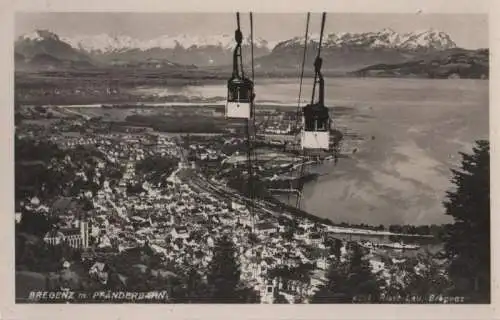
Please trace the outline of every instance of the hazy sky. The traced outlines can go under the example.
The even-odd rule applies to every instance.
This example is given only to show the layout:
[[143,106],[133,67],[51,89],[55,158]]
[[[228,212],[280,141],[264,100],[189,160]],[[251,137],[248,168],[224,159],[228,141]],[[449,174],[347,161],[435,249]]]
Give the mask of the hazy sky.
[[[107,33],[111,35],[128,35],[135,38],[148,39],[163,35],[176,35],[180,34],[197,35],[233,34],[235,28],[236,20],[234,13],[118,13],[114,12],[86,13],[16,13],[15,30],[16,36],[38,29],[47,29],[64,36]],[[400,33],[432,28],[448,33],[459,46],[467,48],[472,48],[488,47],[488,14],[444,14],[390,13],[332,13],[327,15],[326,32],[354,32],[375,31],[385,28],[390,28]],[[294,36],[303,35],[305,31],[305,13],[254,13],[254,23],[255,37],[261,37],[267,40],[283,40]],[[319,33],[320,21],[320,14],[312,14],[310,32]],[[249,28],[249,21],[248,14],[242,13],[242,29]]]

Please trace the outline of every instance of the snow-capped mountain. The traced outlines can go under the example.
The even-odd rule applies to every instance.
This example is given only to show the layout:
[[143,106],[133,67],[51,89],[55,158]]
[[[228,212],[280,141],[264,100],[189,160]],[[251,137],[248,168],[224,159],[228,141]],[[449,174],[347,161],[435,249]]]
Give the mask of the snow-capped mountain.
[[58,35],[47,30],[34,30],[33,32],[25,34],[20,37],[19,36],[18,42],[24,40],[29,41],[40,42],[48,40],[59,41],[60,41],[60,39]]
[[[377,49],[418,50],[420,49],[435,50],[445,50],[457,47],[455,43],[448,34],[434,29],[400,34],[390,29],[384,29],[377,32],[353,33],[341,32],[343,33],[332,33],[325,36],[323,44],[323,48],[354,48]],[[304,47],[305,37],[296,37],[281,42],[272,50],[275,51],[290,48]],[[312,34],[308,36],[308,45],[317,45],[319,41],[319,35]]]
[[[106,34],[101,34],[97,35],[87,35],[68,37],[63,37],[62,40],[68,43],[74,48],[83,50],[88,52],[101,53],[109,53],[137,49],[144,51],[157,48],[162,49],[172,49],[179,47],[186,49],[194,48],[213,47],[219,47],[225,50],[232,50],[235,45],[234,35],[227,34],[207,36],[192,36],[183,34],[174,36],[164,35],[156,38],[144,40],[135,39],[129,36],[123,35],[113,36]],[[267,41],[261,38],[258,38],[254,40],[254,45],[258,48],[264,48],[271,49]],[[250,40],[249,36],[244,36],[243,46],[250,45]]]
[[[207,36],[179,35],[171,36],[166,34],[156,38],[143,40],[124,35],[113,36],[105,34],[62,37],[62,40],[69,44],[74,48],[87,54],[100,61],[104,62],[130,60],[137,61],[149,59],[167,59],[182,64],[204,66],[218,65],[230,63],[235,44],[234,35],[227,34]],[[254,38],[254,55],[258,57],[271,53],[270,43],[261,38]],[[250,56],[250,39],[249,35],[244,35],[243,46],[243,56],[246,61]]]
[[[180,47],[185,49],[211,47],[218,47],[224,50],[233,50],[235,43],[233,34],[227,34],[207,36],[188,35],[184,34],[174,36],[164,35],[153,39],[141,40],[124,35],[113,36],[105,34],[89,35],[66,37],[61,39],[75,48],[89,52],[108,53],[137,49],[143,51],[154,49],[172,49]],[[344,32],[327,34],[324,40],[324,47],[357,47],[402,49],[406,50],[425,49],[443,50],[456,47],[455,43],[448,34],[434,29],[400,34],[390,29],[384,29],[377,32],[353,33]],[[262,38],[254,39],[255,47],[271,50],[289,46],[302,46],[304,42],[304,37],[295,37],[282,41],[268,41]],[[319,40],[319,34],[312,34],[308,36],[309,42],[317,44]],[[251,44],[248,35],[244,35],[244,46]]]
[[409,49],[428,48],[436,50],[445,50],[457,47],[456,43],[451,39],[449,35],[443,32],[437,31],[432,29],[430,30],[404,34],[401,40],[398,44],[398,47],[404,49]]
[[[228,34],[205,36],[183,34],[174,36],[164,35],[155,38],[143,40],[124,35],[114,36],[106,34],[65,37],[60,38],[74,48],[102,61],[160,59],[166,59],[183,64],[194,64],[200,66],[213,66],[230,64],[232,53],[235,43],[233,34]],[[323,39],[325,50],[332,49],[364,49],[368,50],[385,49],[401,52],[444,50],[456,47],[455,43],[446,33],[431,29],[422,31],[400,34],[390,29],[384,29],[377,32],[353,33],[344,32],[327,34]],[[286,63],[291,50],[293,51],[303,48],[304,42],[304,36],[280,41],[268,41],[259,37],[254,38],[254,56],[258,58],[273,54],[282,55],[284,60],[279,63]],[[244,34],[243,55],[245,60],[250,59],[250,36]],[[315,50],[319,41],[319,34],[312,34],[308,36],[310,49]],[[395,54],[389,54],[387,59],[392,59]],[[295,59],[291,64],[296,64]]]
[[[383,63],[399,63],[418,58],[420,56],[452,49],[457,47],[451,37],[445,33],[433,29],[401,34],[389,29],[383,29],[377,32],[351,33],[346,32],[338,33],[331,33],[324,36],[322,46],[323,68],[332,70],[349,71],[363,68],[371,65]],[[305,38],[302,36],[283,41],[277,44],[270,54],[258,60],[257,64],[263,69],[276,71],[290,68],[301,64]],[[308,38],[306,69],[312,70],[313,60],[316,54],[320,36],[312,33]]]
[[[173,36],[165,35],[150,39],[138,39],[125,35],[114,36],[109,34],[87,35],[67,37],[45,30],[38,30],[17,38],[15,46],[16,52],[29,60],[38,55],[43,55],[34,60],[49,61],[52,65],[56,60],[67,61],[86,61],[99,64],[125,65],[140,64],[147,61],[151,64],[171,62],[171,65],[226,66],[231,64],[235,43],[233,34],[227,34],[208,36],[178,35]],[[354,70],[378,63],[393,63],[412,58],[421,53],[446,50],[457,47],[448,34],[432,29],[422,31],[400,34],[390,29],[384,29],[377,32],[353,33],[331,33],[324,36],[323,43],[324,68],[342,68]],[[304,36],[273,42],[257,37],[254,41],[254,56],[257,62],[256,68],[266,69],[295,68],[301,61]],[[312,60],[319,41],[319,34],[310,34],[308,38],[308,66],[312,66]],[[250,57],[250,37],[244,34],[243,57],[247,62]]]
[[15,60],[16,66],[42,66],[52,68],[66,66],[73,67],[77,66],[82,67],[92,66],[91,60],[87,55],[80,51],[75,49],[65,42],[61,40],[57,34],[44,30],[37,30],[33,32],[19,37],[15,43]]
[[[23,68],[39,67],[52,69],[57,68],[80,68],[95,67],[99,65],[93,57],[85,51],[73,47],[56,34],[46,30],[35,30],[35,31],[18,37],[15,43],[15,59],[16,67]],[[164,59],[155,60],[149,59],[144,59],[133,65],[139,65],[156,68],[163,67],[178,68],[183,66]],[[127,61],[118,65],[130,65]]]

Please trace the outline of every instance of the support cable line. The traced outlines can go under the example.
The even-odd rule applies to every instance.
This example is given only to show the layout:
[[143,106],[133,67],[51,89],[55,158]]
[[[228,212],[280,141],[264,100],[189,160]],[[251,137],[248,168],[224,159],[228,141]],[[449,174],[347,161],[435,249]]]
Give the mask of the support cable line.
[[254,141],[256,132],[254,102],[255,97],[254,88],[254,66],[253,15],[250,13],[251,76],[251,80],[246,76],[243,64],[242,49],[243,35],[241,30],[240,15],[238,11],[236,14],[236,21],[237,27],[235,33],[235,39],[236,45],[233,54],[233,70],[231,78],[228,81],[228,93],[226,105],[226,118],[237,119],[243,119],[245,122],[247,172],[248,178],[247,177],[246,193],[251,200],[249,204],[249,209],[251,218],[252,230],[253,232],[254,223],[255,195],[254,166],[257,161],[255,151]]
[[[249,208],[249,212],[251,219],[251,230],[253,234],[255,231],[255,224],[256,220],[255,215],[255,209],[256,205],[255,203],[257,195],[255,181],[254,168],[253,166],[258,164],[257,156],[255,148],[255,144],[257,132],[256,124],[255,99],[255,91],[252,91],[252,94],[250,98],[250,116],[246,121],[247,143],[247,155],[248,191],[250,199]],[[253,85],[255,85],[254,50],[254,39],[253,16],[252,12],[249,13],[250,27],[250,43],[251,65],[251,81]],[[253,279],[256,277],[257,269],[256,265],[252,270]]]
[[[301,101],[303,81],[304,75],[305,65],[307,57],[307,52],[309,31],[310,17],[310,12],[307,13],[306,24],[304,46],[300,75],[299,80],[299,90],[297,107],[295,129],[294,127],[294,132],[296,136],[300,136],[300,126],[302,109],[301,108]],[[296,203],[296,207],[300,206],[299,205],[301,194],[302,189],[300,185],[302,178],[302,173],[303,175],[302,169],[299,169],[299,173],[297,179],[297,184],[296,189],[298,190]],[[297,160],[301,160],[300,156],[294,159]],[[302,155],[303,160],[306,156]],[[302,163],[301,168],[305,165]]]
[[[258,164],[256,151],[255,148],[256,133],[255,110],[255,92],[253,92],[250,103],[250,119],[247,120],[247,135],[248,149],[247,153],[248,167],[248,189],[251,200],[250,209],[250,213],[252,221],[252,230],[253,232],[255,222],[254,205],[255,199],[257,195],[255,188],[255,183],[254,178],[255,178],[253,166]],[[249,13],[250,25],[250,38],[251,60],[251,81],[255,86],[254,77],[255,79],[254,58],[254,41],[253,16],[252,12]]]
[[301,112],[301,105],[300,107],[301,101],[302,89],[304,73],[305,68],[305,64],[307,56],[308,32],[309,33],[310,14],[308,11],[307,16],[306,24],[305,39],[304,48],[302,61],[301,68],[298,99],[297,114],[295,129],[296,131],[299,127],[299,124],[301,117],[300,118]]

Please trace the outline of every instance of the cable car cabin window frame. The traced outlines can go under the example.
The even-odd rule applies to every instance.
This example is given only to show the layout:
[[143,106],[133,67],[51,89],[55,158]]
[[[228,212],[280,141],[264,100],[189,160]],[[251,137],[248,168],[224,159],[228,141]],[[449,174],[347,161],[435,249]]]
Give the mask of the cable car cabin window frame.
[[253,94],[253,83],[249,80],[245,79],[237,82],[233,81],[236,79],[232,79],[228,81],[228,89],[227,102],[238,103],[251,103]]
[[330,118],[327,110],[325,114],[325,117],[321,117],[321,113],[315,112],[317,110],[312,110],[308,112],[303,111],[303,115],[304,129],[302,130],[309,132],[328,132],[330,128]]
[[310,122],[305,119],[307,118],[304,118],[304,131],[311,132],[327,132],[329,128],[329,123],[330,123],[329,119],[322,120],[318,119],[311,119]]

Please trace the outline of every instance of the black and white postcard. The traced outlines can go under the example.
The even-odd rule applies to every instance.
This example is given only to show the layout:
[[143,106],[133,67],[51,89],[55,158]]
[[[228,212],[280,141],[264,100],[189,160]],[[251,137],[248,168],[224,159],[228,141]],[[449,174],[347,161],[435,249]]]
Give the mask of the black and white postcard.
[[[9,263],[14,305],[38,310],[40,304],[56,304],[59,310],[74,305],[124,305],[131,310],[137,305],[197,305],[198,317],[209,304],[235,308],[266,303],[269,318],[281,304],[317,306],[375,305],[389,309],[395,305],[426,305],[432,317],[432,305],[479,305],[487,308],[493,305],[490,187],[490,23],[486,4],[472,11],[449,0],[431,10],[416,4],[404,10],[361,10],[346,3],[346,10],[314,8],[293,11],[239,8],[172,11],[113,10],[21,10],[13,13],[10,47],[12,104],[3,106],[10,137],[12,183],[4,214],[12,251]],[[406,317],[420,316],[409,311]]]

